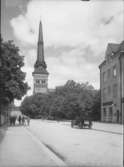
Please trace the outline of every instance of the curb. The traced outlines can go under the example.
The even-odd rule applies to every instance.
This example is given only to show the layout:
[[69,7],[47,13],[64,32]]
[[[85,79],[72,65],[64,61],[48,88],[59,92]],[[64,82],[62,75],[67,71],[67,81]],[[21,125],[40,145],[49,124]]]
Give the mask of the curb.
[[119,132],[114,132],[105,130],[92,128],[92,130],[99,131],[107,133],[118,134],[119,135],[123,135],[123,133]]

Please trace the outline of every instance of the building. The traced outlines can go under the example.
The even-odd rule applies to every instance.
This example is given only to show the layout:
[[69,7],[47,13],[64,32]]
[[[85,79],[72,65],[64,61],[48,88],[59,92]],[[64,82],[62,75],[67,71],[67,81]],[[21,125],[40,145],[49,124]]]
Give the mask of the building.
[[37,59],[34,66],[34,72],[32,73],[33,77],[33,83],[34,87],[33,90],[33,94],[40,93],[48,93],[48,76],[49,74],[46,69],[47,67],[47,66],[44,59],[44,44],[43,39],[42,24],[40,20],[39,29],[39,36],[38,40],[37,53]]
[[101,121],[106,122],[124,123],[124,115],[123,117],[124,110],[124,41],[120,44],[116,44],[110,43],[108,44],[105,56],[105,60],[101,63],[99,67],[100,71],[100,80],[101,98]]

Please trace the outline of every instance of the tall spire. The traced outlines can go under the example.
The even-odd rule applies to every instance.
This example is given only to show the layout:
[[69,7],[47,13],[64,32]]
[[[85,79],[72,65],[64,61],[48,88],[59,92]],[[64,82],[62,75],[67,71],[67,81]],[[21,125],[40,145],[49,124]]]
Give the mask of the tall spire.
[[42,24],[40,20],[39,29],[39,37],[38,42],[42,42],[43,44],[43,37]]
[[42,25],[41,20],[39,26],[39,31],[38,44],[37,53],[38,51],[37,56],[37,61],[41,61],[40,62],[44,61],[44,51],[43,40],[43,36]]
[[48,77],[49,73],[48,73],[46,64],[44,58],[44,52],[43,35],[42,24],[40,20],[39,29],[39,33],[37,47],[37,57],[34,67],[34,72],[32,73],[33,77],[34,85],[34,90],[33,92],[34,94],[39,93],[48,93]]
[[37,54],[37,59],[35,65],[36,69],[38,66],[41,66],[46,69],[46,64],[44,60],[44,48],[43,37],[42,24],[40,20],[39,29],[39,34],[38,41]]

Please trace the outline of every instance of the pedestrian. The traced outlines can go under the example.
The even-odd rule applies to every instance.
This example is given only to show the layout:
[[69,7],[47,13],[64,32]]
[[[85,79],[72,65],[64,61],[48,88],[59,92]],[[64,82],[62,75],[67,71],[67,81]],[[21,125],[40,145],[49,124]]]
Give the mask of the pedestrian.
[[18,117],[14,116],[13,117],[13,123],[14,127],[16,123],[16,118]]
[[12,116],[11,115],[9,116],[10,126],[12,126]]
[[16,116],[12,115],[10,115],[10,125],[13,126],[11,125],[15,126],[16,120]]
[[22,119],[22,125],[25,125],[25,118],[23,114]]
[[29,127],[30,123],[30,119],[31,118],[27,117],[27,124]]
[[22,119],[20,114],[18,118],[19,125],[21,125],[21,121]]

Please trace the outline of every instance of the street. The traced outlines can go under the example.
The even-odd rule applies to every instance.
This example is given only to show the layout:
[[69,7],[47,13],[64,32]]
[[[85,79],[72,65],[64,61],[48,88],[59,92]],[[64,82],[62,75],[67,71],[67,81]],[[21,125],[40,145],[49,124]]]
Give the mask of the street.
[[[13,127],[9,127],[7,131],[3,140],[0,145],[0,167],[7,166],[66,166],[97,167],[122,167],[123,157],[123,135],[118,133],[119,134],[97,130],[92,129],[85,129],[71,128],[70,123],[53,121],[39,120],[31,120],[30,126],[20,127],[19,126]],[[116,132],[119,128],[121,133],[122,126],[120,125],[114,125],[118,128],[116,128]],[[111,130],[113,125],[101,124],[101,126],[109,126]],[[98,127],[98,122],[96,126],[95,124],[95,129]]]

